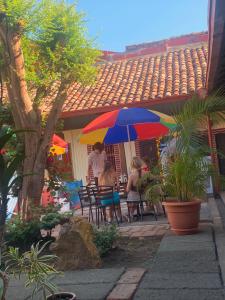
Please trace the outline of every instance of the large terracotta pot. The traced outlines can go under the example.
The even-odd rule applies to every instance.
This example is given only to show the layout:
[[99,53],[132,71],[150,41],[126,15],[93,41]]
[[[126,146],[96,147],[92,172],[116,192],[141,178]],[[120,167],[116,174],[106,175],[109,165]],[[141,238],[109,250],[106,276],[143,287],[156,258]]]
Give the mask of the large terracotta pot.
[[200,217],[200,210],[201,202],[199,201],[184,202],[166,201],[167,202],[163,202],[171,228],[172,231],[179,235],[183,235],[196,233],[198,230],[199,221]]
[[75,294],[67,292],[63,292],[61,293],[57,293],[53,295],[47,296],[47,300],[65,300],[63,299],[68,300],[75,300],[77,299]]

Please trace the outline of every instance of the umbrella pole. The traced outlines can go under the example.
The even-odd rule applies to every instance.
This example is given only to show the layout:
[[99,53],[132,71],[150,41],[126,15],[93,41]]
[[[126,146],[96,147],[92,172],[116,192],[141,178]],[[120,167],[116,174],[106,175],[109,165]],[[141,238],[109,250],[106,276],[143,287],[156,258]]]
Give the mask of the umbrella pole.
[[132,150],[130,137],[129,126],[130,125],[125,126],[127,127],[127,133],[129,145],[131,158],[132,160]]

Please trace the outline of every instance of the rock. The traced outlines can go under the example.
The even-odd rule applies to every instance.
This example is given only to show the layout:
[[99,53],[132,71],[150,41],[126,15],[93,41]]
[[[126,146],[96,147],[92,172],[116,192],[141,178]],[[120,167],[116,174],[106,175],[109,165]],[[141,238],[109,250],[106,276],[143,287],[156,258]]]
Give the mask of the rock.
[[88,223],[86,219],[79,217],[72,217],[69,223],[64,224],[59,232],[59,236],[55,242],[51,244],[50,249],[59,258],[56,267],[60,270],[71,270],[87,268],[95,268],[101,266],[101,260],[97,249],[93,241],[94,236],[93,229],[90,223]]

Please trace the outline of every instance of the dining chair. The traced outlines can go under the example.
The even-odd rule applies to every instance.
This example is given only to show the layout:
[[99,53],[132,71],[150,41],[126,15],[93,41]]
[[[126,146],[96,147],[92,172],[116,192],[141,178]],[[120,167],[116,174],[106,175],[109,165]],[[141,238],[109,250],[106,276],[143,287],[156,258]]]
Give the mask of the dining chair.
[[87,207],[89,208],[89,212],[88,219],[90,223],[91,219],[93,223],[93,212],[92,210],[94,203],[91,197],[91,195],[87,187],[85,186],[81,186],[78,191],[78,193],[80,201],[82,215],[83,217],[84,208]]

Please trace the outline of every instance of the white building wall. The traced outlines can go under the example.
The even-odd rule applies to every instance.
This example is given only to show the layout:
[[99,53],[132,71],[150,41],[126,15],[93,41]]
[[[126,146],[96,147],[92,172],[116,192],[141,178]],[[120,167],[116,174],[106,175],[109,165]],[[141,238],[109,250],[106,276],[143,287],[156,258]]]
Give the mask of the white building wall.
[[88,165],[87,145],[81,144],[79,143],[78,139],[81,132],[81,129],[77,129],[79,130],[64,131],[65,140],[69,143],[71,144],[71,156],[73,167],[74,180],[78,180],[82,179],[84,185],[86,184],[86,180]]

